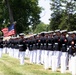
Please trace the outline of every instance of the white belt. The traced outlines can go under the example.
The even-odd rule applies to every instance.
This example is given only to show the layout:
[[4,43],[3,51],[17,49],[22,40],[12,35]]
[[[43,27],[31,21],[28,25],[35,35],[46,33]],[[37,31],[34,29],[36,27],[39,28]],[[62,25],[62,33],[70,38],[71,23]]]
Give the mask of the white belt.
[[54,43],[57,45],[59,43]]
[[34,43],[33,45],[35,45]]
[[37,44],[38,46],[38,43]]
[[42,43],[41,45],[43,45]]
[[71,47],[70,45],[69,47]]
[[66,44],[61,44],[64,46]]
[[53,44],[49,44],[47,45],[51,45]]
[[46,43],[43,44],[46,45]]
[[24,45],[20,45],[18,46],[22,46]]
[[15,44],[18,45],[20,44]]

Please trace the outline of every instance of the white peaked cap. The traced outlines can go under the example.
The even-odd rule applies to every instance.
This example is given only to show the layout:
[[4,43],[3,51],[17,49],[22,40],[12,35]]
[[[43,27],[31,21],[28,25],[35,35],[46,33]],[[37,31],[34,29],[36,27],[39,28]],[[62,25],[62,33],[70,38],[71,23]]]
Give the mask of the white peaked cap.
[[60,29],[56,29],[58,30],[55,30],[55,32],[60,32]]
[[48,31],[48,33],[53,33],[55,31]]
[[68,31],[67,30],[62,30],[59,32],[63,33]]
[[25,34],[24,33],[20,33],[19,36],[24,36]]

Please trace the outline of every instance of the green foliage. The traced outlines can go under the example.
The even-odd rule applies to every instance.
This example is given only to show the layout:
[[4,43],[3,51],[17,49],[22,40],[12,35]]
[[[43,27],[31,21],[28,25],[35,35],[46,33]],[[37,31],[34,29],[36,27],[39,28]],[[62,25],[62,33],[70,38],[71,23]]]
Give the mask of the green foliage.
[[52,3],[50,3],[51,7],[51,10],[54,12],[51,14],[50,25],[51,30],[59,29],[58,28],[61,22],[61,16],[62,18],[61,10],[62,12],[61,5],[61,0],[56,1],[58,0],[51,0]]
[[[5,1],[4,0],[0,0],[0,30],[3,28],[8,26],[9,18],[7,8],[5,4]],[[5,23],[2,22],[5,20]]]
[[67,30],[76,30],[76,14],[70,14],[69,25],[69,29]]
[[68,23],[67,17],[68,19],[67,15],[67,13],[66,15],[63,11],[62,16],[60,19],[61,23],[59,25],[59,29],[63,30],[61,29],[67,29]]
[[[37,27],[35,26],[40,22],[39,18],[40,20],[40,15],[39,15],[41,11],[41,7],[38,6],[38,0],[8,0],[10,5],[10,7],[12,11],[14,19],[14,21],[17,21],[16,30],[18,33],[21,32],[23,32],[24,30],[24,32],[28,30],[29,28],[28,29],[29,25],[33,25],[33,28]],[[4,5],[2,9],[3,9],[3,16],[1,13],[3,20],[2,18],[2,22],[0,23],[1,25],[4,19],[6,20],[5,24],[7,25],[7,24],[10,20],[9,21],[9,16],[8,9],[6,5],[5,0],[4,0],[3,5]]]
[[41,23],[37,25],[36,29],[34,31],[35,33],[39,33],[43,31],[47,31],[47,26],[49,26],[45,24],[41,22]]
[[51,5],[51,9],[53,13],[51,14],[50,25],[51,30],[54,30],[59,28],[62,29],[72,30],[76,30],[76,21],[75,23],[76,17],[76,1],[69,0],[71,1],[65,0],[57,0],[59,1],[55,0],[51,0],[50,5]]
[[0,36],[2,36],[2,32],[0,30]]
[[10,2],[13,12],[15,22],[16,21],[17,21],[17,25],[16,26],[17,32],[20,32],[28,30],[28,26],[31,25],[33,25],[33,27],[40,22],[39,20],[40,16],[39,15],[41,11],[41,9],[38,5],[38,0],[10,0],[13,2]]
[[61,16],[63,15],[59,14],[57,16],[51,19],[50,26],[51,30],[54,30],[59,28],[59,24],[61,23]]

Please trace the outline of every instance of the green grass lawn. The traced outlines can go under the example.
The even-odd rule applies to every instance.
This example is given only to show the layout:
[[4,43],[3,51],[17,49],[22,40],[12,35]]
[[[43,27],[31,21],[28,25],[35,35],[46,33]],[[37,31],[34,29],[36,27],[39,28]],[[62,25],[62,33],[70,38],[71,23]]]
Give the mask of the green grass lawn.
[[28,62],[26,62],[30,60],[28,59],[25,60],[25,64],[24,65],[20,65],[19,62],[19,60],[17,59],[13,59],[15,58],[10,57],[7,55],[3,55],[1,59],[0,57],[0,75],[72,75],[68,73],[64,74],[62,74],[58,72],[53,73],[53,72],[50,71],[52,70],[46,70],[42,67],[44,66],[42,65],[31,64]]

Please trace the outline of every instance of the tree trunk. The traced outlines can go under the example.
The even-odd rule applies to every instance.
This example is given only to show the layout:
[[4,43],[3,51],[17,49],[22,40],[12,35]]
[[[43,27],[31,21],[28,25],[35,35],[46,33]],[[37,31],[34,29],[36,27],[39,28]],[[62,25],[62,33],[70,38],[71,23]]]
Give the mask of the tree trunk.
[[10,22],[12,24],[14,21],[12,10],[10,6],[9,0],[5,0],[8,10]]

